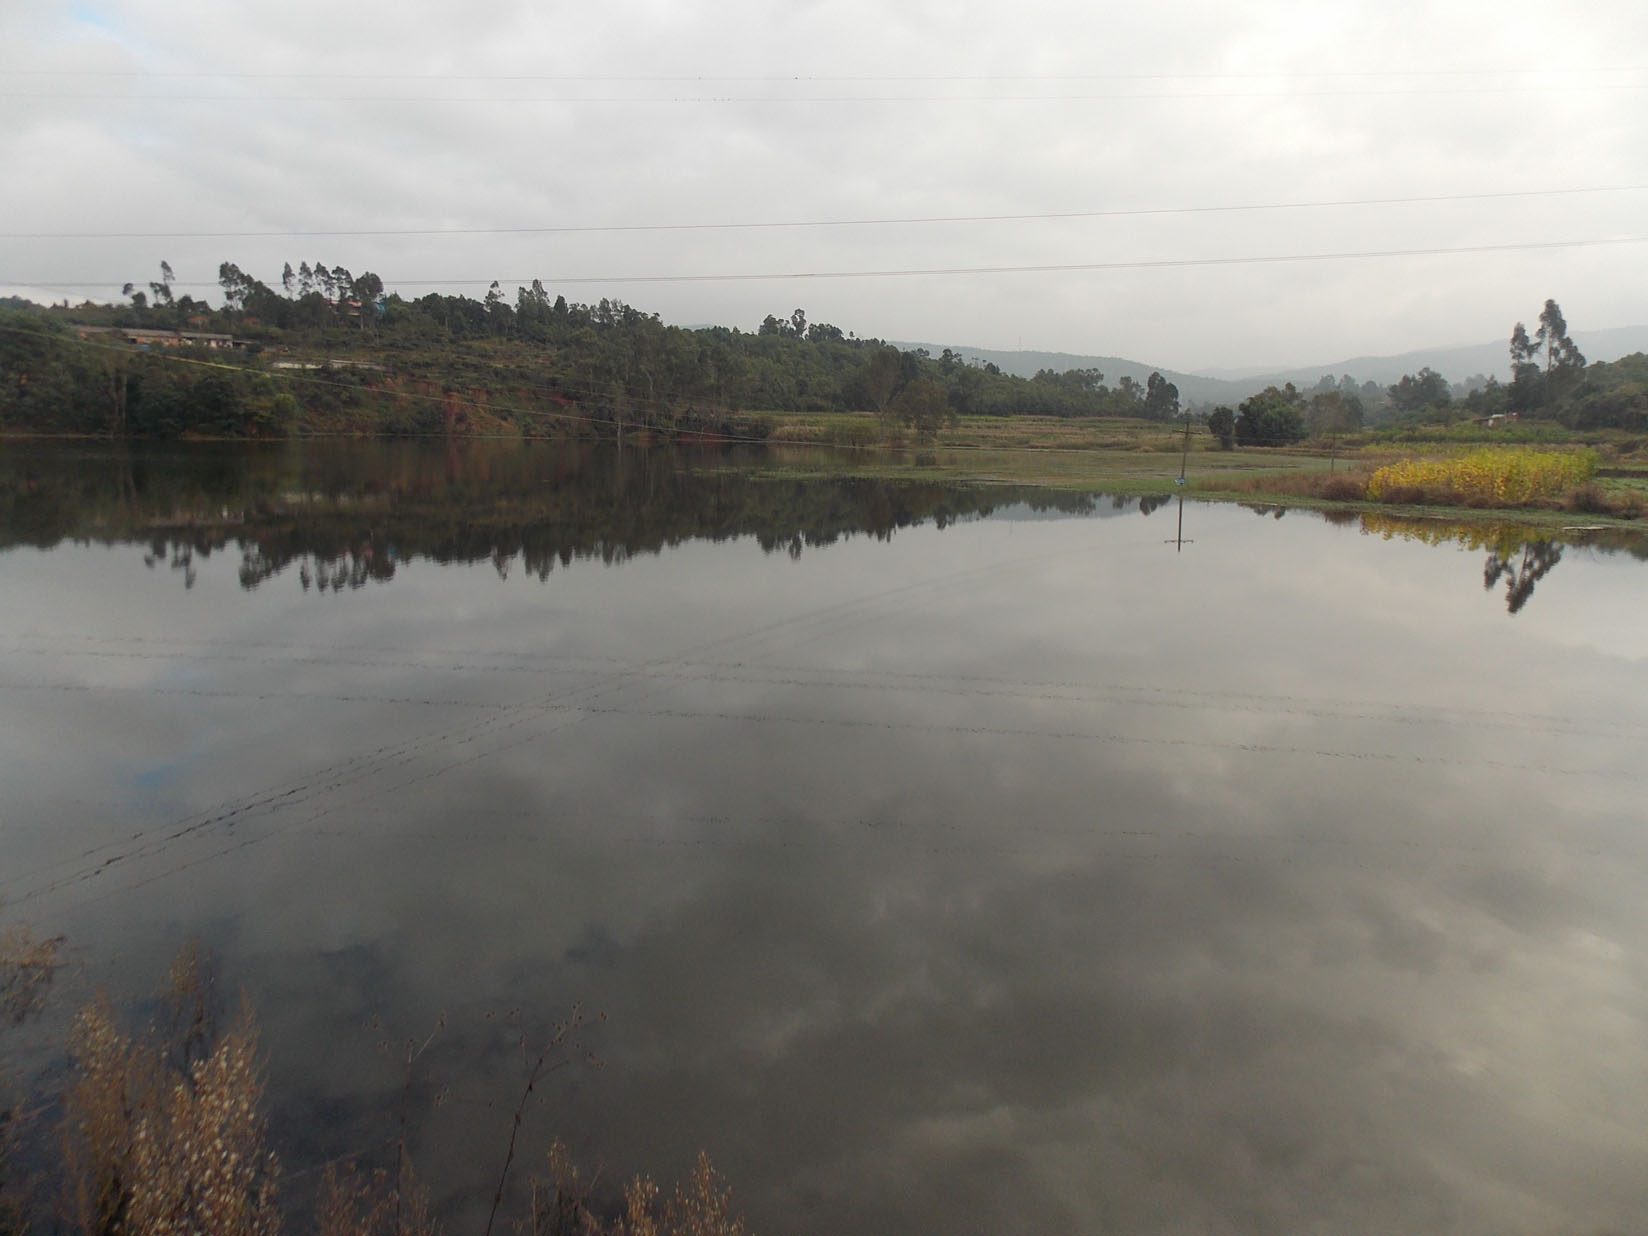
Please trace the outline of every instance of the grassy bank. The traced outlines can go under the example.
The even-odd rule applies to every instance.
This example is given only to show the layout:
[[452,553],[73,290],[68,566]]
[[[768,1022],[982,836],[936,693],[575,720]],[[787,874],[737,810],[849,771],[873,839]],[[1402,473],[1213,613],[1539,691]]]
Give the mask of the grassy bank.
[[1243,478],[1228,495],[1305,505],[1416,512],[1470,513],[1500,517],[1510,514],[1544,523],[1572,523],[1574,518],[1631,525],[1648,515],[1648,485],[1632,470],[1617,468],[1608,477],[1600,474],[1595,453],[1586,449],[1555,451],[1505,446],[1440,456],[1403,457],[1374,464],[1357,460],[1347,470],[1331,472],[1304,470],[1288,475]]
[[[1398,442],[1383,434],[1360,434],[1288,447],[1223,450],[1202,424],[1193,426],[1187,447],[1183,425],[1135,419],[971,416],[927,440],[890,426],[869,413],[742,413],[735,428],[684,433],[640,426],[626,433],[624,444],[764,448],[753,474],[776,477],[853,477],[889,481],[948,481],[1029,485],[1071,492],[1144,496],[1179,492],[1182,467],[1184,491],[1199,498],[1331,508],[1470,511],[1481,516],[1523,515],[1551,525],[1575,518],[1629,525],[1648,514],[1648,439],[1619,431],[1586,434],[1552,446],[1547,435],[1518,446],[1505,437],[1484,446],[1481,427],[1457,441]],[[453,441],[565,441],[564,434],[539,435],[515,426],[469,424],[448,433],[397,435]],[[1553,469],[1554,482],[1522,486],[1531,469]],[[750,474],[751,459],[728,459],[727,469]],[[294,437],[379,436],[299,432]],[[1564,470],[1580,459],[1587,462],[1577,471]]]
[[[1202,426],[1193,428],[1187,452],[1183,427],[1128,420],[1060,420],[1049,418],[966,418],[931,443],[879,433],[873,418],[848,414],[816,417],[773,416],[768,437],[776,470],[905,479],[941,477],[963,481],[1020,483],[1075,491],[1146,495],[1177,492],[1182,465],[1185,491],[1200,498],[1321,507],[1503,516],[1509,513],[1547,525],[1569,523],[1575,518],[1627,525],[1648,516],[1648,451],[1635,435],[1605,434],[1589,445],[1570,440],[1559,445],[1483,444],[1480,436],[1449,443],[1400,444],[1373,434],[1279,449],[1221,450]],[[835,451],[809,451],[802,446],[836,446]]]

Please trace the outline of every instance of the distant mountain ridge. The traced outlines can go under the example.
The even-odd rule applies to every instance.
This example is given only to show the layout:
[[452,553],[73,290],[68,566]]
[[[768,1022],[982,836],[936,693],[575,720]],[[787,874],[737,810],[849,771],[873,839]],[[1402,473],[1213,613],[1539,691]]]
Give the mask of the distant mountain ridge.
[[[1304,380],[1313,384],[1323,373],[1350,374],[1359,381],[1373,380],[1388,385],[1426,365],[1456,382],[1480,373],[1506,379],[1509,363],[1507,339],[1482,344],[1421,349],[1390,356],[1360,356],[1331,363],[1283,370],[1257,367],[1234,369],[1211,368],[1197,371],[1197,376],[1232,381]],[[1576,329],[1571,335],[1589,361],[1612,361],[1634,352],[1648,351],[1648,324],[1585,331]]]
[[[1189,373],[1120,357],[1051,352],[993,349],[926,343],[894,343],[901,349],[923,347],[936,357],[947,347],[966,359],[994,363],[1005,372],[1028,378],[1040,370],[1099,368],[1112,387],[1125,375],[1143,384],[1151,372],[1159,372],[1175,384],[1186,402],[1234,404],[1266,387],[1291,381],[1302,387],[1312,387],[1324,374],[1349,375],[1359,384],[1372,380],[1383,387],[1428,366],[1455,383],[1479,374],[1508,378],[1508,334],[1506,340],[1470,345],[1421,349],[1388,356],[1362,356],[1321,364],[1281,369],[1269,367],[1211,368]],[[1612,361],[1635,352],[1648,352],[1648,324],[1572,332],[1588,361]]]

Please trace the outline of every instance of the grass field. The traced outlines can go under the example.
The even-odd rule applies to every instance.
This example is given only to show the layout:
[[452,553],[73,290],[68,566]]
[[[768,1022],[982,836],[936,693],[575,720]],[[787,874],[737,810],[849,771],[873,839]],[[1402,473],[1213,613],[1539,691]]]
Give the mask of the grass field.
[[931,443],[882,433],[875,419],[864,414],[769,415],[775,471],[1034,484],[1069,490],[1140,495],[1176,492],[1182,465],[1185,491],[1199,498],[1366,510],[1449,511],[1465,505],[1481,516],[1511,512],[1543,524],[1562,524],[1583,513],[1587,520],[1631,525],[1648,509],[1648,445],[1633,435],[1592,435],[1565,448],[1590,461],[1560,484],[1526,492],[1501,485],[1502,500],[1495,501],[1492,485],[1445,484],[1367,487],[1374,477],[1480,475],[1484,469],[1553,468],[1563,449],[1549,432],[1484,447],[1481,433],[1450,441],[1404,441],[1376,433],[1349,435],[1336,443],[1313,442],[1286,449],[1221,450],[1202,426],[1193,427],[1187,454],[1183,426],[1139,421],[966,417]]
[[[1523,426],[1500,437],[1480,426],[1453,426],[1433,434],[1372,430],[1280,449],[1221,450],[1202,424],[1193,427],[1187,447],[1183,424],[1107,418],[965,417],[930,441],[885,428],[871,413],[747,413],[739,418],[753,429],[747,436],[701,440],[766,446],[773,475],[822,475],[1041,485],[1068,491],[1137,495],[1175,493],[1181,486],[1196,498],[1325,508],[1454,512],[1469,506],[1476,517],[1514,514],[1548,524],[1571,522],[1576,514],[1601,523],[1648,526],[1648,436],[1611,430],[1568,435],[1555,425]],[[1526,497],[1507,487],[1503,501],[1465,484],[1369,485],[1376,476],[1447,477],[1459,471],[1463,459],[1488,455],[1590,453],[1595,473],[1561,494],[1550,487]],[[501,427],[495,432],[470,432],[459,437],[520,438],[518,427]]]

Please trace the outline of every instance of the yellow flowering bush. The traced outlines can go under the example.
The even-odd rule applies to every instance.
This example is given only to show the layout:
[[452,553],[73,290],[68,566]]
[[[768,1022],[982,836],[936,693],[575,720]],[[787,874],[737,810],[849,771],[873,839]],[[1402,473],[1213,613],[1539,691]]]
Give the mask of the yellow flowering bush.
[[1480,506],[1515,506],[1541,498],[1556,498],[1593,479],[1597,464],[1596,453],[1590,450],[1564,451],[1518,448],[1491,448],[1439,459],[1404,459],[1377,469],[1367,483],[1367,497],[1378,502],[1399,495],[1404,499],[1424,498],[1450,503]]

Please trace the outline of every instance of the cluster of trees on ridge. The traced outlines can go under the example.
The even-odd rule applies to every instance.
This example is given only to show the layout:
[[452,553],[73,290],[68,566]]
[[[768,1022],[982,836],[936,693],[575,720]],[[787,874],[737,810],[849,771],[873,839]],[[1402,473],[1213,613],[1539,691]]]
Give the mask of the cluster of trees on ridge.
[[[951,352],[903,351],[795,312],[767,316],[753,333],[727,327],[681,328],[617,300],[572,304],[535,280],[509,298],[495,281],[481,299],[433,292],[411,300],[389,292],[375,273],[305,261],[286,265],[275,288],[226,261],[219,267],[220,306],[176,290],[168,263],[148,285],[126,284],[127,303],[40,306],[14,298],[0,303],[0,428],[163,437],[187,433],[272,437],[303,429],[361,433],[522,432],[612,437],[639,430],[658,436],[763,437],[769,425],[746,412],[874,412],[883,424],[930,436],[962,414],[1173,419],[1182,412],[1177,387],[1156,372],[1143,384],[1125,376],[1112,387],[1098,369],[1042,370],[1027,380]],[[1385,418],[1427,423],[1513,412],[1578,428],[1648,426],[1648,359],[1639,354],[1611,365],[1586,365],[1553,301],[1548,301],[1533,335],[1517,324],[1508,383],[1490,379],[1464,393],[1427,368],[1387,388],[1326,375],[1312,390],[1271,386],[1238,406],[1207,411],[1208,428],[1223,446],[1280,446],[1355,430]],[[245,346],[207,354],[178,339],[161,356],[126,344],[121,329],[224,333]],[[210,358],[211,366],[174,363]]]
[[1648,354],[1637,352],[1613,362],[1589,363],[1569,335],[1567,322],[1556,300],[1547,299],[1539,314],[1535,331],[1531,335],[1523,322],[1516,323],[1510,336],[1508,382],[1492,377],[1461,395],[1450,387],[1446,379],[1427,368],[1389,388],[1397,419],[1413,423],[1445,423],[1509,416],[1583,430],[1610,428],[1648,430]]
[[[620,301],[572,304],[535,280],[508,299],[495,281],[481,300],[435,292],[410,300],[384,292],[380,277],[320,262],[285,266],[278,290],[225,261],[218,272],[224,300],[218,307],[175,290],[169,265],[147,287],[127,284],[127,304],[42,307],[14,299],[0,331],[0,425],[40,430],[168,436],[188,432],[253,436],[286,433],[297,424],[356,432],[420,433],[490,429],[613,436],[629,432],[759,437],[765,426],[744,412],[874,412],[885,423],[929,436],[960,415],[1123,416],[1170,420],[1181,413],[1177,387],[1156,373],[1143,385],[1127,377],[1111,388],[1098,370],[1044,371],[1027,380],[946,350],[938,357],[856,337],[829,323],[807,322],[804,311],[768,316],[754,333],[723,327],[681,329]],[[183,339],[162,358],[123,346],[122,328],[229,334],[245,347],[211,354],[214,369],[168,363],[168,358],[199,359]],[[322,371],[292,368],[318,357],[336,362]]]
[[[1551,422],[1572,429],[1620,428],[1638,430],[1648,428],[1648,354],[1635,353],[1616,362],[1589,364],[1570,336],[1560,306],[1548,298],[1531,336],[1523,322],[1516,322],[1510,340],[1510,381],[1503,384],[1491,376],[1460,393],[1443,375],[1428,367],[1403,377],[1383,391],[1387,421],[1411,425],[1493,420],[1502,417]],[[1327,375],[1309,392],[1300,392],[1291,382],[1282,388],[1271,386],[1232,409],[1222,406],[1208,414],[1208,428],[1225,450],[1235,446],[1278,446],[1354,431],[1370,421],[1367,385],[1359,389],[1348,375],[1336,383]]]

